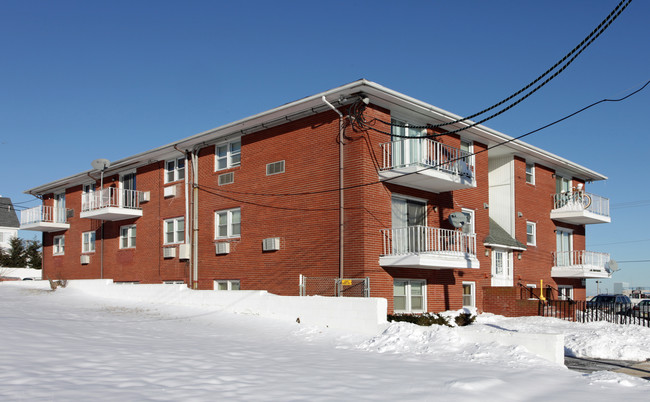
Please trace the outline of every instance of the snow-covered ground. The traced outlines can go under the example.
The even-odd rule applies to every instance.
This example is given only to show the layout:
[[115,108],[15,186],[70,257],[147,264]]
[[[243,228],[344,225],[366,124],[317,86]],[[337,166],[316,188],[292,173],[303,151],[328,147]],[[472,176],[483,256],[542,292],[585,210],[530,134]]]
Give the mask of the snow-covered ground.
[[[459,335],[463,328],[431,327],[425,328],[403,323],[390,324],[386,330],[373,336],[274,320],[259,316],[227,313],[207,306],[184,307],[163,302],[152,295],[149,300],[136,302],[90,295],[77,287],[51,291],[47,282],[5,282],[0,284],[0,400],[91,400],[95,401],[190,400],[371,400],[523,401],[571,400],[576,401],[614,400],[641,401],[650,396],[650,381],[612,372],[578,373],[542,359],[517,346],[504,346],[491,342],[464,342]],[[481,315],[473,331],[501,329],[508,331],[564,333],[567,353],[575,356],[644,360],[650,358],[650,329],[636,326],[619,326],[605,323],[579,324],[548,318],[507,318],[491,315]],[[124,286],[124,292],[137,291],[137,286]]]

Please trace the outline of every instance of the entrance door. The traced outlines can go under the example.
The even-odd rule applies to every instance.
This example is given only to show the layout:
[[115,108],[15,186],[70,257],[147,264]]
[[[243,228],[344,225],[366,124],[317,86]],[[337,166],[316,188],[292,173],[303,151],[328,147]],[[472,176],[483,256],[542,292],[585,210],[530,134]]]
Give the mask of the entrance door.
[[512,252],[506,249],[493,248],[492,253],[492,277],[491,286],[513,286],[513,267]]
[[392,197],[392,225],[393,229],[392,244],[392,250],[394,254],[415,253],[426,251],[426,202],[398,197]]
[[572,233],[569,229],[556,228],[556,262],[557,266],[568,266],[572,264]]

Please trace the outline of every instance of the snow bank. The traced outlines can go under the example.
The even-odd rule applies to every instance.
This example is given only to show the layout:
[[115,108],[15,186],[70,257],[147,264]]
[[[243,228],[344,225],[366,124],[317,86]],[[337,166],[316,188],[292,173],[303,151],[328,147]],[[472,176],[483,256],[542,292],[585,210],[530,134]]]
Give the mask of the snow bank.
[[279,296],[263,291],[226,291],[192,290],[183,285],[144,284],[130,285],[118,285],[109,280],[76,280],[68,282],[68,287],[96,296],[147,303],[159,303],[172,305],[206,307],[232,313],[256,315],[308,325],[346,329],[364,333],[376,333],[386,326],[387,300],[382,298],[333,298],[314,296]]
[[42,270],[38,269],[28,268],[18,268],[4,267],[0,267],[0,276],[10,277],[23,279],[26,278],[31,278],[39,281],[42,277]]
[[547,334],[563,333],[565,345],[564,355],[587,358],[639,361],[644,361],[650,359],[650,328],[637,325],[624,325],[608,323],[604,321],[587,323],[576,323],[548,317],[525,317],[511,318],[489,314],[481,314],[474,325],[490,328],[501,328],[507,331]]

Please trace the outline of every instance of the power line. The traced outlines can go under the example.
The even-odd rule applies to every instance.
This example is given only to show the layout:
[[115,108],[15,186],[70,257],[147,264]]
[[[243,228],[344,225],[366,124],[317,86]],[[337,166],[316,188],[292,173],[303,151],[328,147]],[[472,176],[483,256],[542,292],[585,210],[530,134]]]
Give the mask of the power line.
[[[400,124],[389,122],[376,118],[372,119],[389,126],[406,127],[417,129],[431,129],[458,123],[465,121],[482,114],[499,106],[517,96],[536,83],[568,58],[569,56],[577,51],[560,69],[532,90],[516,101],[497,112],[485,118],[455,130],[433,135],[417,136],[405,136],[390,134],[394,137],[411,138],[428,138],[457,133],[476,126],[494,118],[504,113],[518,104],[536,92],[561,73],[594,41],[603,33],[620,14],[633,0],[622,0],[616,7],[582,42],[566,55],[552,67],[532,82],[511,96],[484,110],[467,117],[450,122],[433,125],[429,124],[423,126]],[[385,134],[389,133],[374,128],[368,125],[364,119],[359,119],[358,124],[364,125],[369,129]],[[583,47],[586,40],[588,42]],[[625,1],[627,3],[622,6]]]

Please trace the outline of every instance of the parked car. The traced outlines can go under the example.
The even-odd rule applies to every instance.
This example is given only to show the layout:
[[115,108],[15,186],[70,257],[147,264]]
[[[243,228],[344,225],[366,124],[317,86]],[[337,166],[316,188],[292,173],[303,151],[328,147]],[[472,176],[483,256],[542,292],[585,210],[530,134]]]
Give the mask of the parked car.
[[644,299],[639,302],[639,303],[632,307],[632,312],[631,312],[633,316],[643,318],[650,319],[650,299]]
[[587,309],[591,309],[617,313],[618,314],[626,314],[631,312],[632,306],[631,300],[628,296],[620,294],[602,294],[596,296],[586,303]]

